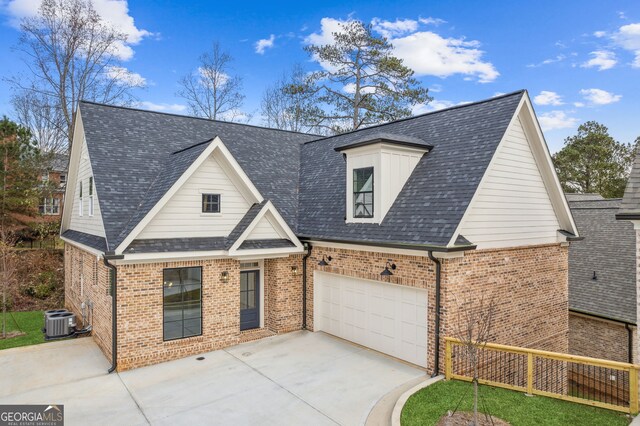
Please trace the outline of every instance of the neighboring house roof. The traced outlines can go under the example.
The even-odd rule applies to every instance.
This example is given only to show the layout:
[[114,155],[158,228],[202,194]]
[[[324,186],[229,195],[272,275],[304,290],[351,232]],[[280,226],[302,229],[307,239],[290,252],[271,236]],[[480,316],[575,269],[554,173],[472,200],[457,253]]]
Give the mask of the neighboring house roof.
[[[345,134],[305,143],[302,152],[297,232],[300,236],[321,239],[377,242],[445,247],[452,238],[525,92],[521,91],[478,102],[454,107]],[[345,202],[346,198],[344,180],[346,166],[341,154],[333,150],[373,136],[381,132],[399,134],[421,140],[434,147],[419,162],[381,224],[359,223],[345,223]]]
[[593,201],[604,200],[604,196],[603,198],[600,194],[594,193],[566,193],[565,195],[567,199],[568,202],[579,201]]
[[[145,211],[139,207],[149,201],[146,194],[155,195],[169,184],[169,178],[178,176],[177,170],[181,165],[171,165],[172,154],[198,143],[210,140],[219,135],[225,145],[264,197],[272,201],[288,223],[295,223],[297,204],[297,189],[300,143],[318,138],[316,136],[227,122],[216,121],[85,102],[81,102],[80,108],[88,150],[91,160],[109,250],[113,250],[123,238],[120,234]],[[182,155],[176,154],[184,159],[188,154]]]
[[617,219],[640,220],[640,145],[636,151],[636,155],[625,190],[621,205],[616,217]]
[[58,172],[64,172],[68,170],[69,160],[69,155],[56,153],[55,155],[54,153],[50,162],[50,170]]
[[[569,248],[569,306],[571,310],[624,322],[636,324],[636,317],[635,235],[632,222],[616,221],[615,215],[621,204],[621,199],[605,199],[595,194],[567,194],[574,219],[584,240],[573,242]],[[594,272],[597,279],[593,280]]]

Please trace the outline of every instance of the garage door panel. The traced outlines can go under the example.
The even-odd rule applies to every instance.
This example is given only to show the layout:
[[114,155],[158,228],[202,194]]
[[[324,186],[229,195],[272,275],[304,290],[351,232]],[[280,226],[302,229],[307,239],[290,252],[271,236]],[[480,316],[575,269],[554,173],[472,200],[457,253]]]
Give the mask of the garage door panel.
[[[379,282],[320,272],[314,274],[314,283],[319,310],[316,314],[318,329],[404,360],[426,367],[427,319],[426,307],[427,303],[426,291],[422,289],[410,288]],[[324,303],[327,299],[332,302]]]

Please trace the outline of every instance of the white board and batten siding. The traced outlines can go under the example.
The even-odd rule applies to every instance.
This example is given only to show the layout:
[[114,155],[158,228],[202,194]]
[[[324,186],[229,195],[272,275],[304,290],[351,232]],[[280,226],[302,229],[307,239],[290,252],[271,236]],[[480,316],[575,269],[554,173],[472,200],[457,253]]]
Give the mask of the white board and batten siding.
[[381,200],[382,218],[384,218],[415,168],[420,160],[424,153],[411,150],[403,150],[399,148],[391,149],[383,149],[381,151],[381,165],[383,172],[388,170],[381,183]]
[[557,230],[561,228],[540,171],[519,117],[516,117],[507,131],[493,159],[463,220],[459,234],[477,245],[479,249],[488,248],[509,247],[558,242]]
[[[95,188],[95,181],[93,191],[93,203],[94,207],[93,216],[89,215],[89,206],[90,202],[89,191],[89,178],[93,176],[93,173],[86,142],[83,137],[81,149],[80,159],[73,198],[71,217],[69,228],[83,233],[105,237],[105,232],[100,209],[97,192]],[[80,217],[80,188],[82,184],[83,201],[82,206],[83,213]]]
[[[228,175],[218,159],[213,153],[197,169],[153,218],[137,237],[139,239],[203,237],[220,237],[228,235],[247,212],[251,205],[233,181]],[[220,213],[202,213],[202,193],[220,194]]]

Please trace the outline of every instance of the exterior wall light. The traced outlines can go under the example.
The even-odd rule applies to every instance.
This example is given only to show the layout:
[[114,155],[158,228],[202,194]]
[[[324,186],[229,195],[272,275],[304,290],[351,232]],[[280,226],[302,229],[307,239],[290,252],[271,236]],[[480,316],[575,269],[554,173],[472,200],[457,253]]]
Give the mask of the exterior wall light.
[[327,262],[331,262],[332,258],[331,256],[324,256],[324,254],[322,260],[317,264],[320,266],[327,266],[330,264]]
[[229,272],[227,271],[223,271],[220,276],[220,278],[223,283],[227,283],[229,280]]
[[392,263],[388,261],[385,266],[384,270],[379,274],[382,276],[390,276],[394,274],[390,271],[392,270],[396,270],[397,267],[395,263]]
[[294,276],[298,275],[298,269],[297,265],[293,265],[295,266],[291,266],[291,275]]

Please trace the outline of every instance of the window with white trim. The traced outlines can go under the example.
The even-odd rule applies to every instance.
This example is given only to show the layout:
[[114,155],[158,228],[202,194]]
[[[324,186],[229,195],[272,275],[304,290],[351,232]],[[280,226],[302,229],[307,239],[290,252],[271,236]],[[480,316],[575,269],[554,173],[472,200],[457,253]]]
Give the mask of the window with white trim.
[[220,194],[202,193],[202,213],[220,213]]
[[362,168],[353,169],[353,214],[354,218],[373,218],[374,214],[374,167],[366,167]]
[[93,188],[94,184],[93,181],[93,177],[89,177],[89,216],[93,216],[94,214],[94,203]]
[[60,211],[60,198],[48,197],[43,199],[39,207],[40,214],[47,215],[59,215]]
[[83,216],[83,184],[81,179],[79,182],[80,185],[79,190],[79,209],[78,214],[79,216]]

